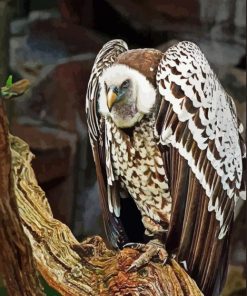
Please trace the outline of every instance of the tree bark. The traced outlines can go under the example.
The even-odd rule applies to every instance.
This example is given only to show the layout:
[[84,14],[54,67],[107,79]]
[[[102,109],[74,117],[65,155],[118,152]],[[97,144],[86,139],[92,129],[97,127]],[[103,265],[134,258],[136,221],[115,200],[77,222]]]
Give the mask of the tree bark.
[[0,249],[0,273],[3,277],[7,288],[8,295],[44,295],[38,279],[38,274],[36,270],[29,241],[24,233],[18,211],[15,195],[13,189],[13,181],[11,167],[11,156],[9,147],[8,132],[8,125],[4,109],[3,103],[0,98]]
[[0,62],[1,60],[0,69],[0,85],[3,85],[7,77],[7,73],[9,62],[9,33],[10,13],[10,5],[9,0],[0,0]]
[[[86,239],[80,244],[75,238],[68,227],[53,217],[50,207],[43,191],[38,185],[31,165],[32,155],[27,144],[19,138],[8,134],[5,117],[2,108],[0,115],[1,129],[0,163],[1,167],[1,190],[6,193],[1,195],[0,204],[1,218],[1,224],[0,238],[2,243],[0,255],[4,261],[2,272],[4,274],[9,295],[42,295],[32,262],[34,257],[38,270],[48,283],[52,287],[63,295],[86,295],[104,296],[119,295],[139,296],[152,295],[158,296],[171,295],[197,296],[202,294],[195,283],[173,258],[164,266],[159,263],[150,262],[147,266],[135,272],[127,272],[128,267],[141,255],[138,251],[128,248],[118,251],[113,251],[108,248],[100,237],[96,236]],[[9,143],[11,151],[13,184],[11,181]],[[33,253],[33,258],[27,243],[25,233],[28,237]],[[12,289],[17,289],[23,293],[15,293]],[[16,200],[19,211],[19,215],[17,211]],[[22,231],[22,224],[25,234]]]

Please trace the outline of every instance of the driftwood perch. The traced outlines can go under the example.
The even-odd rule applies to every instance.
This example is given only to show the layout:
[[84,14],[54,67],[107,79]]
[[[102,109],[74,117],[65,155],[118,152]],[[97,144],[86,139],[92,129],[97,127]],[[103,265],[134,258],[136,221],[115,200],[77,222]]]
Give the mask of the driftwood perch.
[[13,174],[11,170],[11,155],[9,147],[8,129],[8,125],[3,105],[0,98],[0,273],[3,277],[7,288],[8,295],[44,295],[38,279],[38,274],[35,268],[32,252],[29,241],[24,233],[21,223],[14,191],[14,182]]
[[[12,237],[8,236],[8,231],[1,231],[1,246],[0,257],[14,257],[17,261],[12,260],[12,268],[17,275],[21,269],[32,282],[24,280],[19,285],[27,285],[23,293],[10,293],[10,295],[43,295],[41,291],[32,262],[33,258],[37,269],[51,286],[63,295],[100,295],[104,296],[117,295],[151,295],[160,296],[167,295],[171,296],[180,295],[202,295],[196,284],[179,265],[175,260],[171,260],[164,266],[158,263],[150,263],[145,267],[136,272],[130,272],[126,271],[133,261],[140,255],[138,251],[126,248],[120,252],[109,250],[101,238],[97,236],[86,239],[80,244],[75,238],[68,227],[53,217],[50,207],[44,193],[37,183],[31,164],[32,155],[27,144],[19,138],[8,134],[6,125],[3,119],[5,115],[1,111],[0,118],[1,129],[0,138],[1,148],[0,152],[1,176],[5,177],[3,184],[9,196],[7,199],[8,203],[17,203],[19,214],[14,206],[8,212],[1,209],[6,202],[6,197],[0,194],[0,216],[5,222],[9,219],[15,220],[15,225],[1,223],[1,229],[5,224],[6,230],[12,231]],[[32,255],[28,245],[18,245],[23,253],[13,253],[15,244],[19,244],[19,239],[26,240],[25,234],[29,239],[32,251]],[[8,276],[15,277],[5,268],[0,268],[4,276],[7,289],[12,282],[8,280]],[[10,158],[8,140],[10,145],[12,168],[12,176],[13,182],[5,184],[7,175],[10,179]],[[29,260],[23,265],[18,264],[18,258],[22,261],[21,256]],[[22,233],[21,223],[26,234]],[[4,160],[6,167],[1,167]]]

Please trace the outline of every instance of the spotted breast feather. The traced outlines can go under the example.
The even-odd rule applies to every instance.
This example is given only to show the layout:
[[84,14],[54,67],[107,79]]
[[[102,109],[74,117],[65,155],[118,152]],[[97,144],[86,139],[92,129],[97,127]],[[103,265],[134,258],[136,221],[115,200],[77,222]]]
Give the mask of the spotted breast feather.
[[157,146],[157,142],[154,136],[154,126],[155,122],[154,118],[148,118],[142,120],[139,124],[135,126],[133,133],[131,137],[122,130],[117,128],[115,124],[108,118],[107,125],[110,125],[109,132],[111,132],[111,138],[110,149],[115,179],[120,181],[122,188],[126,189],[134,200],[141,213],[146,235],[152,236],[156,234],[161,235],[168,230],[171,212],[171,206],[172,202],[168,185],[168,180],[164,168],[163,160],[160,152]]

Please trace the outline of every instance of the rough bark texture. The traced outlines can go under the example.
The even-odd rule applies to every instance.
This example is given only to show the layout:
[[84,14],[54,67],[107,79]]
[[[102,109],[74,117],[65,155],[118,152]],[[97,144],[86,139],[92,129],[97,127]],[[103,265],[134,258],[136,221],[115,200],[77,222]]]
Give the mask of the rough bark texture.
[[[81,243],[77,241],[67,226],[54,219],[51,210],[44,193],[38,185],[31,165],[32,155],[27,144],[19,138],[9,135],[9,140],[12,159],[13,183],[10,183],[10,159],[7,128],[2,108],[0,117],[1,127],[1,145],[0,149],[1,171],[1,192],[6,192],[5,196],[1,195],[0,207],[2,220],[0,231],[2,246],[1,255],[5,261],[1,270],[6,277],[6,287],[10,291],[9,295],[41,295],[35,271],[32,264],[33,257],[36,263],[39,271],[49,284],[63,295],[100,295],[104,296],[117,295],[153,295],[157,296],[172,295],[202,295],[195,283],[175,261],[171,260],[164,266],[158,263],[151,263],[136,272],[127,272],[128,268],[140,254],[138,251],[127,248],[118,252],[109,250],[101,238],[97,236],[87,239]],[[29,239],[33,252],[32,256],[24,234],[22,230],[21,223]],[[18,205],[19,215],[16,206],[16,200]],[[23,292],[16,293],[16,289]],[[20,214],[21,224],[18,219]]]
[[19,215],[14,191],[13,190],[13,180],[11,170],[11,156],[9,147],[8,132],[8,126],[3,104],[0,98],[0,249],[0,273],[3,277],[7,288],[8,295],[44,295],[38,279],[38,275],[34,264],[31,247],[29,241],[24,233]]
[[163,266],[158,263],[151,263],[146,267],[137,272],[128,273],[127,269],[136,258],[140,255],[138,251],[127,248],[119,252],[109,250],[101,238],[97,236],[87,239],[80,244],[75,238],[67,226],[59,221],[54,219],[44,193],[38,185],[33,171],[30,164],[32,157],[27,144],[17,137],[10,136],[12,159],[14,174],[14,188],[21,217],[25,232],[29,238],[33,249],[33,254],[39,270],[48,283],[63,295],[144,295],[201,295],[196,285],[185,272],[176,262],[175,260],[171,260],[168,265]]
[[9,62],[9,30],[10,12],[10,8],[9,1],[7,0],[0,0],[0,62],[1,60],[0,69],[0,85],[1,85],[5,82],[7,74],[7,70]]

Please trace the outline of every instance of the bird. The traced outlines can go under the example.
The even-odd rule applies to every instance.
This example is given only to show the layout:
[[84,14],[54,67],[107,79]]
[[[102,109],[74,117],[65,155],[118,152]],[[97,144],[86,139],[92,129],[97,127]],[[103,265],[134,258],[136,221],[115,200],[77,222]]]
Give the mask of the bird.
[[126,246],[156,246],[157,252],[152,249],[151,255],[160,253],[164,260],[170,256],[182,264],[204,294],[210,296],[219,295],[225,283],[228,263],[230,241],[234,216],[234,208],[240,197],[240,192],[243,188],[243,160],[246,156],[244,143],[242,135],[243,127],[237,116],[236,108],[233,99],[224,89],[202,51],[195,43],[188,41],[178,42],[163,52],[153,48],[130,49],[122,39],[116,39],[106,43],[96,57],[89,80],[86,97],[86,114],[89,137],[95,163],[104,225],[110,246],[114,248],[122,248]]

